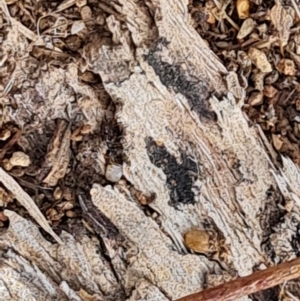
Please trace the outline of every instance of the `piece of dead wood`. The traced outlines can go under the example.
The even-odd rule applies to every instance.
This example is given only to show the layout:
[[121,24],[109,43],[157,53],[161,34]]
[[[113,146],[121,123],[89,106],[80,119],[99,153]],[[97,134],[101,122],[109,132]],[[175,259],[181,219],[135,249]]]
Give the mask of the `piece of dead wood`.
[[255,293],[275,286],[283,283],[290,280],[300,277],[300,258],[287,262],[278,265],[261,271],[258,271],[248,276],[239,278],[237,279],[202,291],[179,299],[176,301],[223,301],[236,300],[241,297]]
[[49,225],[47,221],[38,208],[35,203],[32,199],[21,187],[16,181],[1,168],[0,169],[0,180],[3,184],[14,196],[27,210],[29,213],[45,231],[49,233],[59,244],[63,244],[60,238],[56,235]]

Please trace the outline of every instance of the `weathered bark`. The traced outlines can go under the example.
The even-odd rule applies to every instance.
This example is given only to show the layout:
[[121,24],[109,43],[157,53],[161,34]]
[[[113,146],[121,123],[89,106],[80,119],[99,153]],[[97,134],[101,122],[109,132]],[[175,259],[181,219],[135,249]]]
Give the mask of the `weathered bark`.
[[[124,178],[112,186],[104,187],[96,184],[91,191],[92,202],[112,223],[119,234],[102,236],[106,252],[96,253],[99,244],[98,240],[85,237],[80,243],[74,241],[71,235],[64,233],[60,236],[66,245],[60,246],[44,241],[32,225],[9,211],[11,225],[8,231],[0,237],[0,248],[5,254],[1,269],[2,293],[6,300],[20,300],[20,293],[13,286],[13,281],[18,281],[18,285],[25,286],[28,275],[35,275],[35,281],[30,283],[26,297],[36,300],[96,300],[96,296],[106,300],[173,300],[236,277],[249,275],[259,267],[271,266],[279,262],[295,258],[297,253],[292,244],[300,218],[299,214],[300,176],[298,168],[288,159],[282,157],[283,167],[279,169],[272,158],[274,151],[256,127],[249,127],[241,109],[244,93],[233,73],[229,73],[190,25],[186,1],[171,0],[157,1],[114,0],[110,3],[118,13],[109,17],[107,23],[112,35],[112,40],[94,32],[84,49],[83,56],[87,63],[87,68],[101,76],[104,87],[117,107],[116,119],[123,130],[122,142],[124,158],[122,165]],[[184,245],[183,236],[191,228],[207,229],[217,234],[219,240],[224,245],[212,260],[205,255],[192,254]],[[155,200],[148,205],[158,218],[146,216],[143,209],[133,198],[127,187],[128,182],[146,197],[155,196]],[[72,82],[72,71],[76,66],[71,64],[67,79],[77,93],[78,86]],[[28,225],[29,233],[17,228],[18,223]],[[75,267],[67,261],[73,255],[77,258]],[[88,299],[86,291],[95,299]],[[246,296],[240,300],[251,300]],[[44,285],[49,288],[45,293]]]

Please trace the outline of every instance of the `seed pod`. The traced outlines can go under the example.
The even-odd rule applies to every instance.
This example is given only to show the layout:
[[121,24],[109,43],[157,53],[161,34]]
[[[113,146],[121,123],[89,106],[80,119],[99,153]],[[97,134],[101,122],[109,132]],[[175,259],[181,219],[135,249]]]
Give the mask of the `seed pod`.
[[241,19],[245,19],[249,17],[249,14],[250,4],[249,0],[238,0],[236,5],[239,18]]
[[184,234],[184,242],[187,247],[192,250],[196,252],[203,253],[208,253],[210,250],[210,237],[208,233],[206,231],[197,229],[193,229]]

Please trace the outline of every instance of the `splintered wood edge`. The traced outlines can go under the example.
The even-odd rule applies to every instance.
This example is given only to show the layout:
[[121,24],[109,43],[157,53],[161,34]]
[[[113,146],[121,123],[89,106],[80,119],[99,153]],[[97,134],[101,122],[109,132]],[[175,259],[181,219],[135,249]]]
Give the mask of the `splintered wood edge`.
[[29,213],[43,229],[51,235],[59,244],[63,244],[62,240],[57,236],[48,223],[46,219],[41,212],[35,203],[32,199],[22,188],[15,180],[0,167],[0,181],[2,182],[6,189],[8,189],[20,203],[22,205],[26,208]]
[[290,280],[300,277],[300,258],[274,266],[261,271],[254,272],[254,273],[248,276],[239,278],[237,279],[202,291],[176,300],[177,301],[215,301],[220,300],[224,301],[235,300],[244,296],[252,294],[275,286]]

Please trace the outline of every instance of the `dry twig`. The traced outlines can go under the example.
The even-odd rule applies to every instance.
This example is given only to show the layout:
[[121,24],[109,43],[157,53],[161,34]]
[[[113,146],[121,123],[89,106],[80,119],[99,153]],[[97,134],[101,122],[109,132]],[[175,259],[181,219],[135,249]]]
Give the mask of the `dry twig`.
[[261,291],[275,286],[290,280],[300,277],[300,258],[287,262],[278,265],[264,270],[255,272],[248,276],[239,278],[235,280],[202,291],[182,298],[176,301],[225,301],[236,300],[241,297]]

